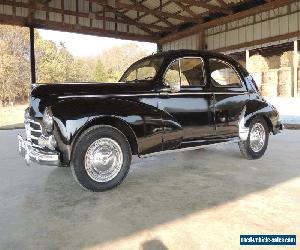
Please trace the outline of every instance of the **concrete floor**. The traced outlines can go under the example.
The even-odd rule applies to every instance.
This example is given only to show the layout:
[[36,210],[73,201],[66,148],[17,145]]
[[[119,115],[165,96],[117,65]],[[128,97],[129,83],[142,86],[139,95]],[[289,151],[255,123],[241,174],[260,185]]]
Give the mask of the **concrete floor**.
[[27,167],[17,153],[16,138],[17,131],[0,131],[0,249],[152,249],[250,249],[239,245],[239,234],[296,234],[300,235],[300,131],[286,131],[279,135],[271,137],[268,151],[261,160],[251,161],[241,158],[237,145],[216,146],[201,150],[172,154],[144,159],[134,159],[131,170],[126,180],[116,189],[103,193],[93,193],[84,191],[73,179],[69,168],[42,167],[35,165]]

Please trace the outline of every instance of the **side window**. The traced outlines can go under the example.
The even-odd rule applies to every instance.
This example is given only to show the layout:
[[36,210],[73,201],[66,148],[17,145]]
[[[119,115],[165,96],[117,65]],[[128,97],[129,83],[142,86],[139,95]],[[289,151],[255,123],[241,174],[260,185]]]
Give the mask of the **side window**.
[[238,87],[242,86],[240,78],[233,68],[228,64],[222,61],[215,59],[209,59],[209,64],[211,80],[212,84],[216,87]]
[[164,78],[164,82],[166,86],[170,86],[170,84],[174,84],[178,83],[180,86],[180,74],[179,61],[177,60],[171,64],[167,70],[165,75]]
[[181,78],[181,86],[201,86],[205,85],[204,82],[203,62],[202,59],[198,58],[184,58],[180,60]]
[[203,86],[204,84],[204,80],[203,63],[202,59],[198,58],[182,58],[184,59],[179,59],[175,61],[170,65],[165,74],[164,78],[164,82],[166,86],[169,86],[171,82],[172,84],[177,83],[181,85],[182,86]]

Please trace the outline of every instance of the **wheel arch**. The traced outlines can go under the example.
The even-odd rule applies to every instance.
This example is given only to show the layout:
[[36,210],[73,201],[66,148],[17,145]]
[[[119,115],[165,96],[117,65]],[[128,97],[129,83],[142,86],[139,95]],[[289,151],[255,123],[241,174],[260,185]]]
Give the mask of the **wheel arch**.
[[264,120],[266,123],[269,129],[269,132],[273,132],[273,125],[269,117],[265,115],[261,114],[257,114],[254,116],[250,117],[247,121],[245,125],[248,127],[249,127],[252,120],[256,118],[260,118]]
[[106,125],[111,126],[117,129],[122,133],[124,134],[128,141],[130,145],[131,149],[133,155],[138,155],[139,153],[137,139],[135,133],[127,122],[117,117],[109,116],[101,116],[103,117],[98,117],[88,121],[84,126],[82,126],[73,139],[72,144],[72,150],[73,152],[73,147],[75,143],[83,132],[87,129],[93,126],[98,125]]

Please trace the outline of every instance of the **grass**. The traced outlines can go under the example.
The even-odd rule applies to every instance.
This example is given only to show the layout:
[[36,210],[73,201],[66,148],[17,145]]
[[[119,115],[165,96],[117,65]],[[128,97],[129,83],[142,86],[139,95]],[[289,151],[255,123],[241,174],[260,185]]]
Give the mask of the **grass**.
[[24,119],[24,111],[27,107],[29,105],[16,105],[18,106],[0,107],[0,128],[4,129],[7,128],[12,128],[23,127]]

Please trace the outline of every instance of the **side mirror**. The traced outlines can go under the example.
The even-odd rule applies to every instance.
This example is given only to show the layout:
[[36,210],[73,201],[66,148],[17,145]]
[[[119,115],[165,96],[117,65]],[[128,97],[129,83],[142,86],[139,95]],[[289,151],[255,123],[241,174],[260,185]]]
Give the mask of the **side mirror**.
[[180,84],[172,82],[173,83],[169,83],[171,93],[175,93],[180,92],[180,88],[181,90],[180,85]]

